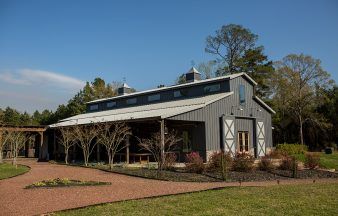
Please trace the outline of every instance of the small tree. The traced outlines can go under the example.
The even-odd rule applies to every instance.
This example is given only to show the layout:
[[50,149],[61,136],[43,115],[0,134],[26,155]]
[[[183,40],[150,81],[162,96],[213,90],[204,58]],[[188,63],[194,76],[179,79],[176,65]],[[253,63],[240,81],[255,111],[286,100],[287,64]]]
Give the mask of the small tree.
[[132,134],[130,128],[124,123],[120,123],[118,122],[114,123],[110,122],[112,123],[103,123],[99,125],[98,143],[103,145],[106,148],[108,156],[108,160],[110,168],[111,169],[112,169],[113,163],[113,159],[116,153],[120,151],[126,147],[126,143],[124,142],[123,142],[127,136]]
[[59,142],[60,142],[62,146],[63,144],[65,156],[65,163],[68,164],[68,161],[69,149],[76,144],[76,139],[75,132],[74,128],[70,127],[61,127],[58,129],[60,133],[60,137],[58,137]]
[[163,168],[164,163],[165,165],[165,158],[164,154],[162,157],[162,150],[164,150],[164,152],[168,152],[173,151],[176,145],[176,144],[182,139],[177,137],[177,133],[174,131],[172,131],[167,134],[165,134],[164,143],[164,149],[162,149],[161,140],[161,133],[159,132],[152,134],[151,138],[145,139],[139,139],[139,146],[143,149],[150,152],[153,156],[158,165],[158,169],[160,172]]
[[25,145],[25,144],[30,138],[30,136],[26,136],[28,135],[24,132],[19,131],[15,131],[8,134],[10,137],[9,136],[9,140],[11,143],[12,159],[12,164],[16,166],[17,169],[17,160],[19,152]]
[[83,152],[83,154],[85,166],[89,166],[88,165],[89,158],[95,147],[97,143],[95,140],[96,136],[97,137],[99,129],[96,124],[90,124],[86,125],[78,125],[74,126],[74,130],[75,138],[78,142],[79,140],[79,145],[81,148]]

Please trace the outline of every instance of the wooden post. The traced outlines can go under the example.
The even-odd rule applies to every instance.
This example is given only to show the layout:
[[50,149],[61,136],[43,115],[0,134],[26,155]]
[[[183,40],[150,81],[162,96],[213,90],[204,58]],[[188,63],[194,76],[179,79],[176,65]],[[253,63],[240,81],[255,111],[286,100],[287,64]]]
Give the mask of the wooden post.
[[164,132],[165,126],[164,119],[162,119],[161,122],[160,132],[161,134],[161,159],[162,163],[163,163],[165,155],[165,151],[164,153],[165,149],[163,148],[165,148],[164,144],[165,140],[164,141],[164,136],[165,130]]
[[40,144],[39,157],[40,161],[41,160],[43,156],[42,151],[43,153],[43,132],[39,132],[40,138]]
[[126,140],[126,163],[129,164],[129,152],[130,154],[129,150],[130,140],[129,139],[129,135],[127,135]]
[[56,131],[54,128],[53,135],[53,159],[56,160]]

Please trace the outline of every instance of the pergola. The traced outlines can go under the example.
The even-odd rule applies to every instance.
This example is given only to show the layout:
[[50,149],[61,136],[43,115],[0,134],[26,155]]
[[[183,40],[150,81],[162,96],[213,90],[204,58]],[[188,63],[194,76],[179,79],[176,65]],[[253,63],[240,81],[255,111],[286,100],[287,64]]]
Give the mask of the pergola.
[[[37,133],[38,134],[40,138],[39,143],[39,158],[41,158],[42,151],[41,150],[43,145],[44,139],[44,133],[47,129],[47,127],[45,126],[24,126],[6,125],[0,125],[0,131],[4,131],[19,132]],[[2,133],[0,133],[0,141],[1,139]]]

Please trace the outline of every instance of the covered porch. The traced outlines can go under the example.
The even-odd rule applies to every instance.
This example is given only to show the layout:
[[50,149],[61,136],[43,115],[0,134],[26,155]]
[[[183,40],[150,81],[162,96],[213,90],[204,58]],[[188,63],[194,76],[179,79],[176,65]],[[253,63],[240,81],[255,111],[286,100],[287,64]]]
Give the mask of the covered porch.
[[[131,121],[127,121],[125,122],[131,130],[131,135],[128,135],[123,142],[124,148],[115,154],[114,159],[114,163],[134,164],[137,163],[145,164],[143,163],[155,162],[153,155],[150,152],[143,149],[139,146],[139,139],[146,139],[150,137],[155,133],[160,133],[163,138],[161,140],[164,144],[164,137],[170,132],[174,132],[180,140],[171,150],[170,152],[163,152],[163,154],[174,153],[176,156],[176,162],[185,162],[185,155],[193,151],[198,152],[204,159],[206,158],[205,151],[205,126],[204,122],[185,121],[181,121],[153,118],[148,119],[142,119]],[[53,145],[50,146],[50,159],[59,160],[63,160],[65,156],[63,146],[58,141],[59,134],[57,128],[56,128],[48,133],[54,135],[53,141]],[[98,142],[93,152],[90,157],[90,162],[107,162],[108,160],[107,152],[104,146]],[[74,145],[69,152],[69,158],[70,162],[83,161],[82,149],[78,145]]]

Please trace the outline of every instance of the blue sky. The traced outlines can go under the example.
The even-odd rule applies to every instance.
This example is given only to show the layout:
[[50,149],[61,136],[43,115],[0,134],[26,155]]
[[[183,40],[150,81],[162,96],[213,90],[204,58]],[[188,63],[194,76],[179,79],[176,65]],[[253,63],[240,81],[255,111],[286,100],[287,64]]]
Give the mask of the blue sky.
[[259,36],[258,44],[265,46],[265,52],[271,60],[278,60],[290,53],[303,53],[321,59],[323,67],[338,82],[338,1],[333,0],[311,1],[223,1],[172,1],[127,1],[41,0],[0,0],[0,108],[11,106],[22,111],[42,110],[46,108],[55,110],[59,104],[64,103],[78,91],[85,81],[90,81],[99,76],[108,81],[122,81],[124,76],[129,85],[139,90],[150,89],[160,84],[171,85],[177,76],[187,71],[191,66],[191,61],[198,63],[212,59],[213,56],[204,52],[205,38],[223,25],[232,23],[243,25]]

